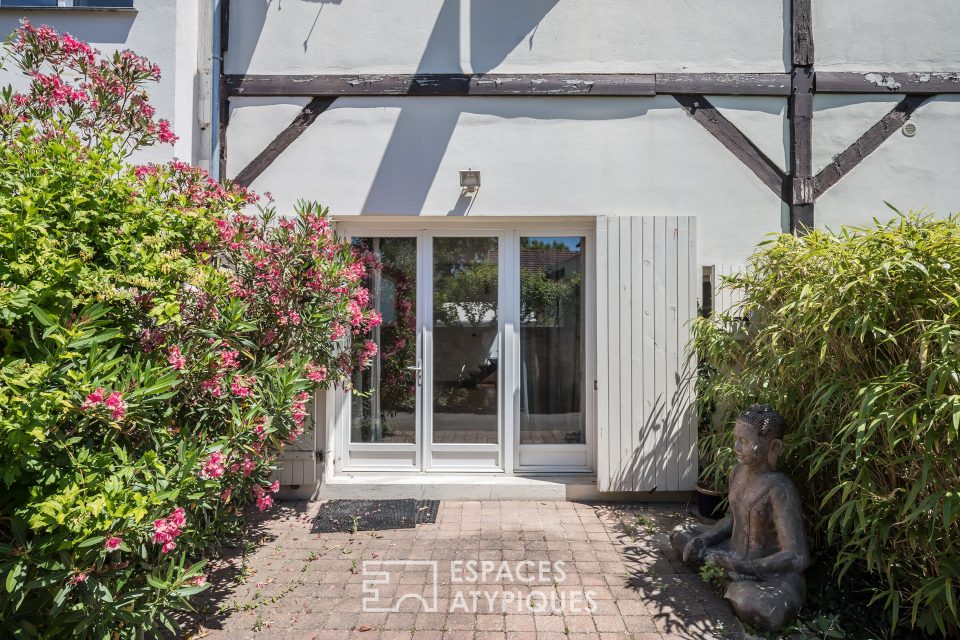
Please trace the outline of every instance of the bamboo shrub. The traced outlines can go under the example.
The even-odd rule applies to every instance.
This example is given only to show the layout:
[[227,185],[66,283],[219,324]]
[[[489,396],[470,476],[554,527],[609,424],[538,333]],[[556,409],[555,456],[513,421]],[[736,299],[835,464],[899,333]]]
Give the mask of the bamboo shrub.
[[893,220],[867,228],[845,228],[837,233],[817,230],[805,236],[778,235],[762,243],[745,270],[723,284],[741,291],[743,307],[697,320],[692,343],[703,363],[697,387],[704,418],[701,422],[701,452],[706,479],[720,484],[733,463],[730,435],[735,414],[750,402],[769,402],[784,414],[789,424],[783,467],[801,489],[812,546],[835,551],[835,573],[842,587],[853,573],[869,572],[876,579],[874,601],[883,603],[893,628],[905,625],[930,633],[960,634],[957,596],[960,587],[960,249],[960,220],[899,213]]

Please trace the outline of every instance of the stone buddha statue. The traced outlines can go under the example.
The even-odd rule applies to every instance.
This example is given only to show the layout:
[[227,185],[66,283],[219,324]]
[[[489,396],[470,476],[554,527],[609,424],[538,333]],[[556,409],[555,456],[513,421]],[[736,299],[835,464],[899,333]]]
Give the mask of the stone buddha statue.
[[810,561],[804,530],[801,505],[797,490],[787,475],[777,470],[777,461],[783,446],[784,418],[769,405],[752,405],[738,416],[735,426],[735,452],[738,462],[730,473],[728,514],[709,529],[681,524],[670,534],[671,544],[686,562],[711,562],[727,570],[729,581],[724,596],[732,605],[741,620],[767,631],[778,631],[795,617],[805,599],[805,584],[803,573]]

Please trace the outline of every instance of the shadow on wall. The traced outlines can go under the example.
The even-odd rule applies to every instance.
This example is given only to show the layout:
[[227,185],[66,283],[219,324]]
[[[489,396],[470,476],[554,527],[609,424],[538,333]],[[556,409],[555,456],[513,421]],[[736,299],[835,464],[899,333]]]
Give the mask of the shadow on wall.
[[5,36],[19,27],[21,19],[28,18],[35,25],[49,25],[61,33],[66,32],[79,39],[90,43],[95,46],[112,44],[123,45],[127,42],[134,22],[138,14],[134,12],[98,12],[95,20],[80,12],[62,12],[31,9],[28,16],[10,12],[0,15],[0,32]]
[[[464,0],[443,0],[415,73],[426,73],[450,70],[457,72],[487,73],[503,62],[516,47],[525,41],[530,48],[534,47],[536,27],[560,0],[476,0],[470,3],[467,27],[470,60],[466,69],[461,58],[461,22]],[[421,212],[461,113],[458,109],[423,110],[421,104],[411,108],[411,102],[404,102],[360,213],[390,213],[417,214]],[[280,12],[286,2],[318,3],[317,15],[305,34],[303,48],[307,51],[325,4],[341,5],[344,0],[260,0],[256,5],[257,14],[239,25],[231,25],[237,35],[244,30],[244,37],[258,42],[259,34],[248,31],[262,29],[272,5]],[[474,198],[462,192],[457,201],[452,203],[447,215],[466,215]],[[249,69],[253,48],[242,50],[245,57],[238,60],[239,52],[231,53],[231,68]],[[526,115],[540,117],[539,108]]]
[[[461,60],[461,0],[444,0],[416,73],[428,73],[431,69],[457,67],[461,72],[488,73],[503,61],[525,38],[532,49],[536,27],[559,0],[486,0],[471,2],[469,18],[470,60],[468,69],[464,69]],[[462,112],[456,109],[444,109],[440,117],[424,118],[419,107],[407,104],[402,108],[360,213],[395,213],[420,214]],[[477,195],[461,193],[446,215],[461,216],[467,213]]]
[[[696,458],[697,446],[692,446],[685,451],[680,448],[680,434],[685,430],[691,430],[696,445],[696,408],[691,391],[696,373],[688,358],[683,370],[676,373],[675,386],[668,403],[664,395],[659,395],[655,398],[653,407],[646,416],[637,440],[638,445],[634,450],[629,461],[623,461],[618,470],[611,469],[611,484],[622,491],[647,490],[671,491],[672,487],[663,485],[668,481],[677,482],[684,469],[690,469],[695,483],[697,472]],[[647,447],[642,445],[649,442],[653,446]]]

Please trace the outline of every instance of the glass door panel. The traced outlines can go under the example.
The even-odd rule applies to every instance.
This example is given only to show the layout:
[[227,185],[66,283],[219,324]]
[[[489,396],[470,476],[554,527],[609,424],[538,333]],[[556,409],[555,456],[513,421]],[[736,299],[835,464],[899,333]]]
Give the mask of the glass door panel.
[[353,391],[350,395],[350,443],[372,444],[376,443],[415,444],[417,428],[417,393],[419,370],[417,355],[417,237],[364,237],[353,239],[354,246],[365,258],[370,266],[365,284],[369,291],[372,306],[382,315],[382,324],[373,331],[372,339],[377,343],[378,352],[370,366],[353,374]]
[[498,237],[434,237],[432,249],[433,286],[432,323],[432,442],[436,444],[497,444],[499,440],[499,380],[500,370]]
[[[519,440],[521,448],[521,466],[579,466],[585,464],[586,438],[585,333],[584,329],[585,287],[584,237],[521,236],[519,240],[520,319],[519,388],[520,393]],[[531,455],[539,445],[544,455]],[[564,445],[562,452],[553,445]]]

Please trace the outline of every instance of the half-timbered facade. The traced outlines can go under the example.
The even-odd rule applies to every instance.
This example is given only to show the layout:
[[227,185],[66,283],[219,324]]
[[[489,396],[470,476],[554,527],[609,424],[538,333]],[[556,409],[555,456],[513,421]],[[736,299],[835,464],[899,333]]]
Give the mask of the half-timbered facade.
[[[369,283],[385,322],[379,330],[380,355],[371,369],[355,377],[354,392],[335,390],[316,399],[314,433],[287,452],[282,484],[313,495],[458,495],[517,497],[582,496],[642,491],[655,495],[690,490],[697,479],[696,434],[687,329],[719,274],[738,268],[767,233],[862,224],[889,215],[884,203],[943,214],[956,211],[960,187],[960,4],[947,0],[906,3],[889,0],[752,0],[668,2],[646,0],[135,0],[132,9],[91,12],[66,7],[29,16],[107,46],[131,46],[165,66],[159,108],[184,137],[175,154],[209,166],[216,175],[273,195],[282,211],[302,197],[329,205],[341,233],[375,254],[384,267]],[[21,13],[2,1],[0,15],[8,32]]]

